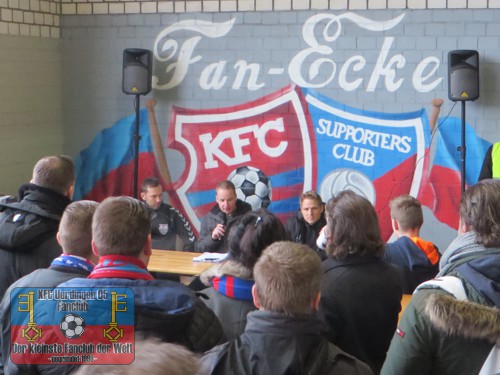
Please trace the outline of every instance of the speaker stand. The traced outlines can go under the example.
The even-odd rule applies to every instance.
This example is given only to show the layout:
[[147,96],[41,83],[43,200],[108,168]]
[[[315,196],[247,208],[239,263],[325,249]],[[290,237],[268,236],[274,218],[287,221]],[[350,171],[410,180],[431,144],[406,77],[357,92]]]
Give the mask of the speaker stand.
[[135,122],[135,129],[133,137],[134,139],[134,163],[133,186],[133,194],[134,198],[139,199],[138,192],[138,180],[139,158],[139,151],[140,131],[139,133],[140,127],[140,95],[135,95],[135,99],[134,103],[136,115]]
[[461,190],[462,194],[465,190],[466,180],[466,122],[465,118],[466,110],[466,102],[462,100],[461,115],[461,145],[459,148],[461,155]]

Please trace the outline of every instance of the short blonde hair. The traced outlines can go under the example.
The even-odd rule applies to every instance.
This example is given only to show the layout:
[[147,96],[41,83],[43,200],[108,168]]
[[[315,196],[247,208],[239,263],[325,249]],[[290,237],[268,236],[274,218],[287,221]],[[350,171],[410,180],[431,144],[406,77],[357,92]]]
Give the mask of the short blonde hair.
[[417,199],[410,195],[401,195],[391,200],[389,205],[391,218],[395,220],[403,231],[414,229],[420,229],[423,224],[423,214],[421,204]]
[[88,258],[92,255],[92,248],[91,244],[92,236],[92,219],[98,205],[97,201],[83,200],[74,202],[68,205],[64,211],[59,226],[59,237],[63,251],[65,254],[78,256]]
[[105,199],[98,207],[94,215],[92,226],[93,240],[100,256],[107,255],[118,255],[139,256],[146,243],[150,233],[151,217],[151,211],[143,202],[131,197],[122,196],[120,197],[110,197]]
[[306,245],[284,241],[272,243],[263,253],[254,267],[254,275],[257,297],[262,308],[267,311],[278,312],[291,316],[309,315],[313,313],[313,302],[319,291],[322,277],[321,261],[317,254]]

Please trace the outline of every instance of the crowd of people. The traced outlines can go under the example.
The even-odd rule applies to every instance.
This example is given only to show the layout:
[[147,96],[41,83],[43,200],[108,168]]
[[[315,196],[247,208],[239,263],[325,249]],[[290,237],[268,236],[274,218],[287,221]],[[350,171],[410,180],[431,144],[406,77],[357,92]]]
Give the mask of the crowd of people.
[[[499,372],[495,360],[500,353],[499,339],[500,275],[496,266],[500,260],[500,180],[487,179],[469,187],[461,197],[459,235],[442,253],[433,243],[420,237],[423,215],[420,202],[409,194],[396,197],[389,204],[395,240],[386,244],[381,237],[378,216],[371,202],[353,191],[342,191],[326,202],[313,190],[300,195],[299,210],[283,224],[276,215],[264,208],[255,210],[237,197],[235,186],[229,181],[221,181],[215,188],[215,204],[202,219],[199,237],[179,210],[164,202],[162,185],[157,178],[149,177],[142,182],[141,200],[129,197],[109,197],[99,203],[91,201],[71,201],[75,180],[75,165],[68,156],[48,156],[35,163],[31,182],[21,187],[17,198],[5,197],[0,200],[0,333],[3,370],[5,374],[76,374],[99,373],[134,374],[141,372],[160,374],[488,374]],[[12,346],[16,338],[11,321],[12,305],[21,289],[26,287],[47,288],[122,288],[133,291],[135,343],[135,361],[131,364],[97,365],[31,363],[28,352],[22,364],[12,360]],[[148,272],[148,263],[153,249],[227,253],[227,257],[205,271],[189,285]],[[402,294],[414,294],[399,323]]]

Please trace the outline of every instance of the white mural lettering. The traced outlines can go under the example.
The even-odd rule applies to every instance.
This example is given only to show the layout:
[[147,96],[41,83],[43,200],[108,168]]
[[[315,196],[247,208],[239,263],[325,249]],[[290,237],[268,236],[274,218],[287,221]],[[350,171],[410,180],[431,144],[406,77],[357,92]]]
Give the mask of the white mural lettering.
[[[406,66],[406,59],[402,53],[393,52],[394,37],[386,36],[378,52],[377,60],[369,63],[364,55],[354,55],[346,58],[344,62],[336,61],[334,45],[342,36],[342,22],[351,22],[360,28],[375,33],[391,30],[401,22],[405,14],[386,21],[375,21],[350,12],[339,15],[323,13],[315,15],[306,20],[302,28],[302,38],[308,47],[297,52],[288,63],[288,68],[272,67],[262,69],[261,64],[240,59],[235,62],[232,70],[227,70],[229,61],[223,60],[210,62],[201,71],[199,82],[200,88],[204,90],[220,90],[226,87],[236,90],[244,89],[252,91],[264,88],[272,80],[266,76],[288,74],[290,80],[302,88],[321,88],[337,84],[338,88],[350,92],[364,87],[364,79],[368,80],[365,90],[371,92],[382,89],[392,93],[399,90],[407,77],[412,76],[411,83],[416,91],[424,93],[429,92],[442,83],[443,77],[436,76],[440,63],[439,58],[434,56],[425,57],[416,67],[412,75],[404,70]],[[234,18],[226,22],[219,23],[197,20],[184,20],[165,28],[156,38],[154,50],[155,58],[161,63],[166,63],[164,76],[153,76],[153,88],[160,90],[167,90],[178,86],[186,78],[190,66],[203,60],[202,55],[195,51],[203,38],[222,38],[232,30],[235,22]],[[181,44],[174,38],[177,34],[187,39]],[[189,32],[200,34],[187,38]]]
[[345,144],[337,144],[332,148],[332,153],[335,158],[353,162],[357,164],[361,164],[367,166],[373,166],[375,163],[374,152],[371,150]]
[[[408,136],[402,136],[392,133],[377,132],[363,127],[358,127],[340,122],[336,121],[333,122],[326,119],[320,119],[315,130],[317,134],[335,138],[343,141],[366,146],[400,152],[406,154],[411,151],[412,138]],[[342,159],[367,166],[372,166],[375,162],[375,155],[373,151],[369,149],[350,145],[342,143],[338,143],[333,146],[332,153],[335,158]]]
[[200,76],[199,82],[201,88],[205,90],[214,89],[221,89],[225,84],[227,80],[227,77],[223,76],[223,72],[226,64],[226,62],[219,62],[211,64],[205,68]]
[[[196,32],[211,38],[219,38],[225,36],[231,29],[235,20],[234,18],[224,23],[216,23],[200,20],[184,20],[164,29],[156,38],[153,52],[156,60],[163,63],[167,63],[165,71],[167,76],[166,82],[162,83],[159,76],[153,75],[152,80],[153,88],[161,90],[167,90],[176,87],[183,81],[187,74],[189,66],[197,62],[202,58],[201,55],[194,56],[194,51],[197,45],[202,38],[198,36],[193,37],[185,41],[179,49],[178,42],[174,39],[170,39],[169,35],[179,31],[191,31]],[[173,59],[177,58],[176,63]]]
[[[273,158],[281,156],[285,151],[288,145],[288,141],[281,141],[276,147],[271,147],[266,141],[266,137],[269,132],[274,131],[284,133],[284,125],[282,117],[278,119],[266,122],[260,126],[256,124],[244,127],[219,132],[215,137],[210,133],[200,134],[199,138],[202,143],[206,160],[204,165],[206,169],[218,168],[219,164],[215,157],[219,158],[226,166],[234,165],[251,161],[250,154],[244,152],[244,148],[250,145],[250,140],[249,135],[253,133],[253,135],[257,142],[259,149],[266,155]],[[229,144],[224,148],[231,151],[232,157],[221,149],[226,140]]]

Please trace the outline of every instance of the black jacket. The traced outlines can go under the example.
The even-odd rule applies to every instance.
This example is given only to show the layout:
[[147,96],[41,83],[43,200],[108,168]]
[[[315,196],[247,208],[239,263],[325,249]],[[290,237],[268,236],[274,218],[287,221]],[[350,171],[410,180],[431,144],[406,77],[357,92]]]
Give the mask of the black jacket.
[[21,187],[20,192],[21,201],[12,203],[3,201],[0,202],[0,257],[0,297],[2,297],[7,289],[13,282],[37,269],[49,267],[53,259],[61,254],[62,250],[56,239],[60,219],[65,208],[71,202],[69,198],[52,190],[32,184],[28,184]]
[[372,255],[367,255],[340,260],[329,258],[322,263],[325,274],[322,282],[321,293],[320,309],[328,328],[326,335],[327,339],[348,353],[355,356],[369,365],[378,374],[385,359],[386,353],[396,328],[402,295],[403,275],[401,269]]
[[196,238],[190,224],[182,214],[177,209],[165,203],[161,203],[158,209],[152,210],[152,219],[151,228],[152,246],[154,249],[171,250],[176,250],[176,236],[179,236],[183,242],[183,251],[194,251],[194,245]]
[[318,252],[322,259],[326,259],[326,254],[324,250],[317,248],[316,241],[322,228],[326,225],[326,221],[324,211],[318,221],[311,225],[305,221],[300,210],[299,210],[296,215],[289,217],[285,225],[286,230],[292,242],[304,244],[308,245],[312,249]]
[[215,227],[220,223],[224,224],[226,226],[230,224],[235,218],[247,212],[252,210],[251,205],[237,198],[236,208],[232,215],[228,216],[222,212],[217,204],[215,204],[208,214],[203,217],[201,221],[201,226],[199,238],[195,245],[195,251],[200,252],[217,252],[222,253],[227,252],[227,235],[220,240],[213,240],[211,234]]
[[309,374],[320,375],[325,374],[358,375],[373,374],[368,366],[355,358],[344,352],[334,345],[327,342],[321,335],[321,323],[313,316],[297,317],[290,317],[284,314],[262,311],[256,311],[248,314],[248,322],[244,333],[234,341],[218,346],[206,353],[202,360],[213,375],[232,374],[245,375],[250,374],[295,375]]

